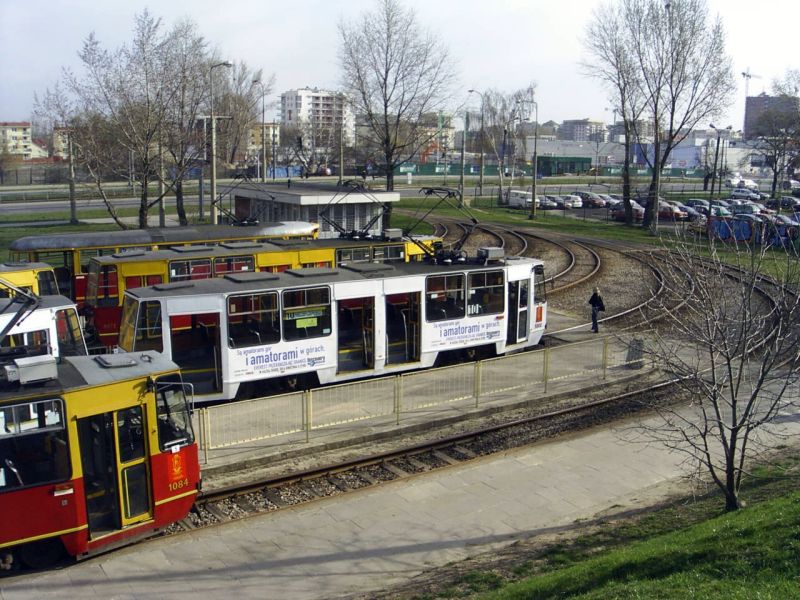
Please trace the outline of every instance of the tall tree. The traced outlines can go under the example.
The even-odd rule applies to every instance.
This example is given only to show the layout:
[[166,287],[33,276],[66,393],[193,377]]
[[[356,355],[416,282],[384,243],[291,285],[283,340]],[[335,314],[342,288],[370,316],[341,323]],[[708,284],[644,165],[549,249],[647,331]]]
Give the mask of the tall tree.
[[635,135],[645,106],[641,88],[637,83],[637,67],[627,47],[627,31],[625,27],[623,10],[621,5],[604,4],[596,8],[583,36],[584,47],[590,58],[582,63],[583,70],[587,75],[604,83],[609,92],[612,106],[619,115],[623,126],[624,154],[622,173],[622,192],[627,226],[635,223],[631,202],[631,158],[633,145],[636,141]]
[[[668,162],[672,150],[700,123],[706,123],[721,113],[730,102],[734,84],[730,59],[725,50],[725,34],[720,18],[710,20],[705,0],[619,0],[618,5],[606,4],[596,11],[596,21],[614,23],[614,40],[605,56],[612,61],[603,65],[616,72],[607,77],[618,85],[623,82],[632,86],[625,92],[619,92],[618,99],[633,98],[642,108],[642,115],[652,123],[653,137],[650,151],[644,157],[653,171],[648,193],[649,203],[643,226],[648,227],[656,221],[661,172]],[[634,129],[634,137],[643,138],[636,131],[640,121],[626,119],[623,112],[623,122]],[[589,52],[599,59],[603,54],[595,55],[596,48]],[[604,34],[602,30],[592,34]]]
[[[672,243],[669,258],[663,262],[664,274],[662,291],[656,297],[661,306],[655,308],[667,320],[652,331],[647,346],[656,365],[673,375],[677,386],[688,395],[691,404],[657,408],[662,419],[645,428],[648,440],[655,439],[684,454],[700,476],[709,476],[724,495],[726,510],[741,508],[740,490],[750,461],[766,449],[762,433],[777,433],[781,412],[793,405],[800,364],[797,321],[800,316],[800,299],[795,284],[799,275],[797,258],[793,251],[775,251],[766,244],[731,243],[720,249],[713,240],[700,247],[693,238]],[[780,273],[776,280],[771,276]]]
[[412,10],[403,7],[399,0],[376,0],[376,9],[363,14],[359,22],[352,24],[341,22],[339,28],[341,46],[339,54],[345,89],[353,99],[356,112],[362,114],[360,119],[379,143],[386,172],[386,189],[393,190],[393,170],[413,157],[420,148],[437,134],[434,122],[430,123],[430,117],[443,109],[454,80],[453,67],[447,51],[433,34],[424,31]]
[[531,84],[526,88],[507,93],[492,89],[485,91],[481,97],[484,104],[484,140],[494,154],[498,164],[499,186],[499,197],[502,201],[507,157],[512,156],[516,145],[516,124],[529,109],[524,103],[530,103],[535,91],[535,85]]

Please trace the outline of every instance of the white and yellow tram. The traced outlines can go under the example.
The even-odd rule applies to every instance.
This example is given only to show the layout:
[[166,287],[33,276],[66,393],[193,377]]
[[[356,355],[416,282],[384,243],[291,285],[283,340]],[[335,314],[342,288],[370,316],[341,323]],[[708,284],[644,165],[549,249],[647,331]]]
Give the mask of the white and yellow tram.
[[119,347],[126,351],[154,350],[165,354],[180,366],[185,380],[194,384],[195,401],[215,401],[264,395],[283,388],[306,387],[429,367],[444,359],[499,355],[538,345],[544,331],[547,317],[542,261],[530,258],[503,258],[501,248],[482,249],[477,260],[434,265],[419,263],[366,263],[327,268],[290,269],[280,273],[257,272],[231,273],[222,278],[155,285],[125,291]]

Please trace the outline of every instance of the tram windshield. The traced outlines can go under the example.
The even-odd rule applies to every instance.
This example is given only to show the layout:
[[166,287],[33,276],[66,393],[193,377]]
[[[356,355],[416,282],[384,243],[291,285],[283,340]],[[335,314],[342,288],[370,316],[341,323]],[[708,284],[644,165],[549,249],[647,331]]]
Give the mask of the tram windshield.
[[182,382],[179,377],[171,375],[157,379],[156,385],[156,407],[158,423],[159,443],[161,451],[170,451],[194,443],[194,436],[189,409],[189,405],[185,391],[186,386]]
[[0,493],[15,488],[67,480],[70,475],[70,468],[63,405],[61,399],[50,399],[40,401],[15,404],[0,408]]

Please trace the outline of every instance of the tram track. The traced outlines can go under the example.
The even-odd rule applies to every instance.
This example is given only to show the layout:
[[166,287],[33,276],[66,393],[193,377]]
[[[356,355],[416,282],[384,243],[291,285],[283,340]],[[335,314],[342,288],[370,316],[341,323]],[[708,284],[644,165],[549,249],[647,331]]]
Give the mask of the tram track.
[[590,397],[577,402],[566,397],[539,404],[526,415],[497,415],[495,421],[469,430],[364,456],[281,475],[252,479],[242,484],[231,485],[202,493],[198,499],[192,517],[173,527],[172,534],[275,511],[322,498],[339,495],[441,469],[464,464],[470,461],[580,430],[626,418],[658,403],[675,402],[676,398],[668,383],[661,382],[648,385],[640,389],[616,394],[606,397]]

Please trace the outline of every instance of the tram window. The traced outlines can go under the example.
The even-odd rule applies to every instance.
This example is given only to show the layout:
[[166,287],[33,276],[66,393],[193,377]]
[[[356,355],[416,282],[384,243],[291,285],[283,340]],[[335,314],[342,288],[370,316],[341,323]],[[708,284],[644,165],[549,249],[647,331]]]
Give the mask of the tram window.
[[0,493],[19,487],[64,481],[70,477],[70,468],[67,436],[64,420],[63,403],[59,398],[29,403],[13,405],[0,409]]
[[127,352],[150,350],[163,352],[163,341],[161,321],[161,304],[156,301],[147,301],[140,303],[127,298],[123,302],[123,309],[118,346]]
[[117,306],[119,301],[118,275],[116,267],[112,265],[99,265],[94,261],[89,264],[89,271],[86,296],[93,301],[95,306]]
[[124,463],[143,458],[145,451],[144,433],[142,409],[139,405],[126,409],[117,412],[118,447],[121,462]]
[[255,262],[253,256],[237,256],[233,257],[214,258],[214,276],[222,276],[228,273],[247,271],[255,271]]
[[54,272],[49,270],[44,271],[40,271],[36,274],[39,290],[39,295],[58,295],[59,291]]
[[37,330],[23,333],[9,334],[0,341],[0,355],[7,357],[17,357],[45,355],[50,353],[50,347],[48,334],[48,330]]
[[337,264],[358,263],[370,262],[371,259],[369,247],[360,247],[356,248],[352,248],[338,249],[336,252],[336,258]]
[[504,279],[502,270],[469,274],[468,305],[468,315],[491,314],[501,314],[504,310]]
[[274,343],[280,341],[280,324],[277,291],[255,294],[229,297],[227,313],[228,325],[228,342],[230,348],[237,348]]
[[161,275],[145,275],[143,276],[131,276],[125,277],[125,289],[131,289],[155,285],[162,283],[163,279]]
[[169,266],[169,277],[171,282],[190,280],[207,279],[212,276],[210,259],[195,259],[191,260],[182,260],[170,261]]
[[156,410],[158,426],[159,446],[162,451],[167,451],[174,447],[194,443],[194,435],[183,386],[179,379],[173,382],[161,377],[157,382],[156,389]]
[[283,325],[284,339],[288,341],[326,336],[331,333],[331,319],[330,290],[326,287],[313,288],[283,291]]
[[61,309],[56,312],[56,329],[58,337],[59,353],[62,356],[77,356],[86,355],[85,341],[84,341],[79,319],[77,313],[74,309]]
[[465,313],[464,303],[465,301],[464,274],[446,275],[428,277],[426,281],[426,312],[428,322],[459,318],[463,317]]
[[404,245],[400,244],[399,245],[381,246],[375,247],[373,259],[374,262],[389,262],[404,261],[405,253]]

